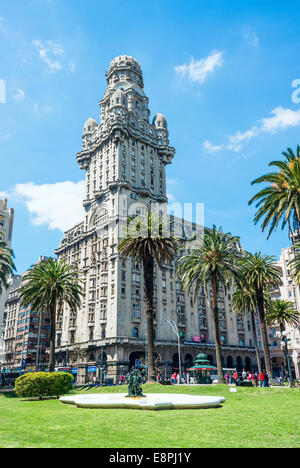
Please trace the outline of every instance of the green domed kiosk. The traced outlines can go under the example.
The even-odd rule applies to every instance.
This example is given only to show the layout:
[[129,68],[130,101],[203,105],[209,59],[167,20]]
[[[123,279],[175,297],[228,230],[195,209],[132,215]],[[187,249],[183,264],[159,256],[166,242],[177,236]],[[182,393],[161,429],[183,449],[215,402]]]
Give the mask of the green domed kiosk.
[[204,353],[200,353],[197,357],[194,364],[191,368],[190,368],[186,370],[193,373],[193,374],[196,378],[199,384],[211,384],[211,378],[212,370],[215,375],[217,369],[216,367],[211,365],[207,358],[207,357]]

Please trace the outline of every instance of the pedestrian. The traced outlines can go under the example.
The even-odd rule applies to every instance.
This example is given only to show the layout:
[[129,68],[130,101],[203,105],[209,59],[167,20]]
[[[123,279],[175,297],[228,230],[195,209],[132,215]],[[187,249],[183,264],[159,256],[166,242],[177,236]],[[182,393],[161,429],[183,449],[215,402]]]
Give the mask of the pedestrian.
[[160,383],[161,379],[161,376],[159,372],[158,373],[156,379],[157,383]]
[[236,371],[233,375],[233,378],[234,384],[237,384],[238,378],[238,374]]
[[188,371],[187,374],[186,380],[188,385],[190,384],[190,375]]
[[254,377],[255,386],[258,387],[259,376],[257,372],[255,372]]
[[171,379],[173,384],[176,384],[177,380],[177,375],[175,371],[172,375]]
[[247,371],[246,373],[245,369],[243,369],[242,374],[242,380],[245,380],[247,377]]
[[265,376],[265,385],[263,386],[267,387],[270,387],[269,380],[269,375],[266,371]]
[[265,375],[266,375],[264,370],[263,370],[260,375],[260,386],[263,387],[265,386]]

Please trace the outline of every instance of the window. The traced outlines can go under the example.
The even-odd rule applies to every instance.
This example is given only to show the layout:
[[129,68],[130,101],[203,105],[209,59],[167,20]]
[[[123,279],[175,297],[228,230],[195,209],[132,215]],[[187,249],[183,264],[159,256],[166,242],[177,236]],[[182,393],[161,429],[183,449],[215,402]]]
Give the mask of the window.
[[139,334],[138,328],[134,327],[133,330],[132,336],[135,338],[138,338]]

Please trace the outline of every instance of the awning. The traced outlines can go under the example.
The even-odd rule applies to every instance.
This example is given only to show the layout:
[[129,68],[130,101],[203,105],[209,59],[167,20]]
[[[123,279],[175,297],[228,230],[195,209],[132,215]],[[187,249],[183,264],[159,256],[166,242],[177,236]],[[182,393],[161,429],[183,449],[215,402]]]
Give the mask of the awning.
[[194,366],[188,369],[187,370],[187,371],[204,370],[216,370],[217,368],[213,366],[208,366],[205,365],[201,366]]

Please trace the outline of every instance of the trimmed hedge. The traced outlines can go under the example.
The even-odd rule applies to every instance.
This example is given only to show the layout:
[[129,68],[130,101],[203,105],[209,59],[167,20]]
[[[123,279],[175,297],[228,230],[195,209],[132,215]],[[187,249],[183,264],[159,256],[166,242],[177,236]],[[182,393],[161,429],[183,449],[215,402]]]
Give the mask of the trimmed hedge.
[[31,373],[25,374],[17,378],[15,382],[15,390],[18,397],[23,397],[27,398],[32,397],[38,397],[40,400],[44,397],[56,396],[58,398],[59,396],[69,392],[73,387],[73,376],[68,373],[52,373],[38,372],[36,373]]

